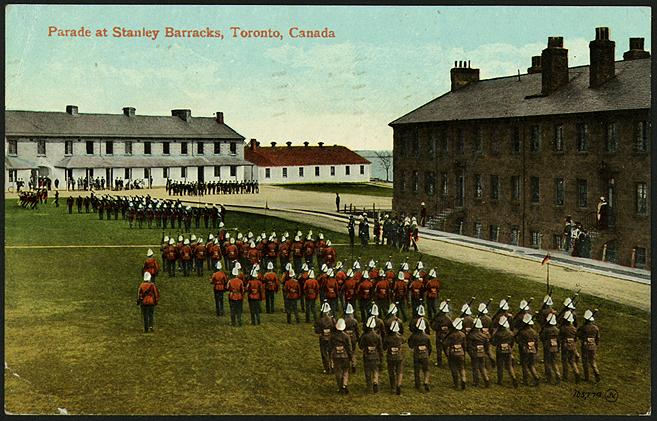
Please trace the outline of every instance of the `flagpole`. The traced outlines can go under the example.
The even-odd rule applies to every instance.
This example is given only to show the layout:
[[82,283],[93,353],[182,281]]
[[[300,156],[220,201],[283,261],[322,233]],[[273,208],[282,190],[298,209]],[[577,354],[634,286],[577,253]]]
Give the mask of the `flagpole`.
[[547,265],[547,287],[548,295],[550,290],[549,277],[549,270],[550,264],[548,260]]

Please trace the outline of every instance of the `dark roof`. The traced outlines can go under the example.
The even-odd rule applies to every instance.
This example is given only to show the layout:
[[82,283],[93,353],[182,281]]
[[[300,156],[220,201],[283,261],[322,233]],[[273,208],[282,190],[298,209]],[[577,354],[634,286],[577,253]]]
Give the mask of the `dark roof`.
[[149,168],[172,167],[236,165],[240,166],[247,165],[251,165],[251,163],[240,158],[227,156],[192,156],[188,157],[176,156],[112,156],[86,156],[73,156],[67,157],[56,163],[53,167],[62,168]]
[[71,115],[65,112],[47,112],[6,110],[5,115],[5,136],[40,136],[109,137],[156,138],[175,138],[196,139],[200,138],[215,139],[229,139],[242,140],[245,138],[226,125],[218,123],[215,118],[207,117],[193,117],[187,122],[176,116],[155,116],[137,115],[130,117],[123,114],[83,114]]
[[651,60],[649,58],[615,62],[615,77],[597,89],[589,88],[589,65],[569,68],[569,83],[549,96],[526,98],[541,93],[542,77],[541,73],[526,74],[483,80],[468,85],[453,92],[449,92],[416,109],[390,123],[391,126],[400,124],[498,118],[523,117],[560,114],[641,109],[649,109],[651,104]]
[[248,146],[244,148],[245,159],[261,167],[299,166],[310,165],[334,165],[357,164],[371,164],[369,161],[346,147],[342,146],[307,146],[257,147],[254,151]]

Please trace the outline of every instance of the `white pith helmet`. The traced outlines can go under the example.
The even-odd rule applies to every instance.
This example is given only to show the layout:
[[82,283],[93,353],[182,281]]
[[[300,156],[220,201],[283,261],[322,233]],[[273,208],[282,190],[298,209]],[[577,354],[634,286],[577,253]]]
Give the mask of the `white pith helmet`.
[[376,264],[374,260],[372,259],[371,259],[368,264],[368,266],[370,269],[374,268]]
[[217,261],[216,265],[215,263],[215,267],[217,270],[221,270],[222,268],[221,262],[219,261]]
[[375,316],[370,316],[367,321],[366,326],[367,328],[374,329],[376,326],[376,320]]
[[398,274],[398,278],[399,280],[403,280],[405,279],[404,274],[403,272],[399,272]]
[[151,274],[148,272],[144,272],[143,279],[143,281],[150,282],[151,280]]
[[548,305],[546,306],[551,306],[553,305],[553,301],[551,296],[550,295],[546,295],[543,300],[543,304]]
[[344,319],[343,318],[339,318],[336,324],[336,330],[340,331],[344,331],[346,327],[346,324]]
[[391,331],[396,333],[400,331],[399,323],[396,320],[392,322],[390,328]]
[[168,243],[169,241],[169,236],[165,236],[163,240],[163,243]]
[[588,321],[593,321],[595,320],[593,314],[593,312],[589,309],[587,309],[584,313],[583,318]]
[[311,269],[308,274],[309,278],[310,279],[314,279],[315,277],[315,275],[314,270]]
[[499,308],[502,310],[509,310],[509,305],[507,299],[502,299],[499,304]]
[[397,305],[396,307],[395,303],[391,303],[388,310],[388,314],[392,314],[393,315],[397,313],[398,312]]
[[272,261],[268,262],[267,267],[268,270],[273,270],[274,268],[274,266],[272,262],[270,262]]
[[564,301],[563,305],[568,308],[571,309],[575,309],[575,306],[572,299],[573,298],[567,297]]
[[152,254],[154,254],[152,249],[148,249],[147,253],[147,257],[150,257],[154,255]]
[[461,318],[456,318],[452,323],[453,328],[457,330],[461,330],[462,329],[463,321]]
[[369,273],[366,271],[364,271],[362,276],[364,280],[365,279],[369,279]]
[[564,319],[569,322],[572,323],[574,322],[574,316],[571,311],[566,311],[563,316],[563,320]]
[[429,276],[432,278],[436,278],[437,277],[437,273],[436,273],[435,269],[432,268],[429,272]]
[[233,276],[238,276],[239,274],[239,269],[236,267],[234,267],[231,272]]
[[295,273],[293,269],[290,269],[289,271],[289,275],[290,277],[294,277],[295,275]]
[[467,303],[463,305],[461,309],[461,312],[467,315],[472,315],[472,312],[470,307]]
[[425,315],[425,311],[424,306],[420,304],[417,308],[417,313],[419,316],[423,316]]
[[533,325],[534,323],[532,319],[532,315],[528,313],[526,313],[523,317],[522,322],[529,325]]
[[519,309],[522,310],[526,310],[528,307],[528,303],[527,301],[523,299],[520,303],[519,305]]
[[321,311],[323,313],[329,313],[331,310],[331,308],[327,301],[322,304]]
[[175,240],[172,238],[170,239],[169,240],[169,245],[173,245],[175,244]]
[[547,317],[546,318],[547,323],[553,326],[557,324],[557,320],[556,317],[554,313],[549,313]]
[[377,305],[375,304],[374,304],[371,309],[371,315],[376,316],[380,315],[379,314],[379,310]]
[[444,313],[448,313],[449,311],[449,306],[447,302],[448,301],[442,301],[439,306],[439,311],[443,312]]
[[480,303],[478,307],[478,312],[482,314],[488,314],[488,310],[486,304],[484,303]]
[[354,309],[353,307],[349,302],[345,310],[345,314],[352,314],[354,313]]
[[184,245],[188,245],[190,244],[190,240],[189,239],[185,239],[184,241]]
[[387,261],[384,266],[386,270],[391,270],[392,268],[392,263],[389,261]]
[[426,328],[426,323],[424,319],[425,318],[421,318],[416,322],[416,326],[420,331],[424,331]]
[[479,329],[483,328],[483,326],[482,322],[480,318],[476,318],[474,323],[474,327]]
[[508,318],[504,315],[502,315],[499,320],[498,323],[500,326],[506,327],[504,328],[509,328],[510,325],[509,324]]

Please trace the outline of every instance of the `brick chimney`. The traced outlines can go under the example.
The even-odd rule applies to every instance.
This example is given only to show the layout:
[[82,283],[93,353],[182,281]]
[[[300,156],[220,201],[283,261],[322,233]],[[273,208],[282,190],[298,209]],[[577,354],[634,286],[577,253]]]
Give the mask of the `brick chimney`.
[[323,148],[324,142],[318,142],[319,147],[322,148]]
[[540,73],[541,71],[541,56],[532,56],[531,61],[531,67],[528,68],[527,71],[528,74]]
[[176,116],[183,120],[184,121],[189,122],[191,119],[191,110],[189,109],[175,109],[170,111],[172,116]]
[[568,50],[563,47],[563,37],[548,37],[548,47],[542,51],[541,60],[542,86],[542,95],[548,95],[554,92],[568,83]]
[[134,117],[136,109],[132,107],[124,107],[123,110],[123,114],[126,116],[130,117]]
[[66,113],[70,114],[70,115],[74,116],[78,115],[78,106],[72,105],[67,105],[66,108]]
[[286,143],[287,147],[291,147],[292,146],[292,142],[291,141],[287,141]]
[[223,112],[216,112],[216,122],[220,124],[224,124],[224,117]]
[[629,38],[629,50],[623,54],[623,60],[630,60],[648,58],[650,57],[650,53],[644,50],[644,38]]
[[303,143],[304,147],[308,147],[309,146],[309,142],[308,141],[304,141]]
[[609,39],[609,27],[598,27],[596,30],[596,39],[589,42],[590,56],[590,80],[589,87],[594,88],[599,87],[615,76],[615,42]]
[[258,143],[256,140],[257,139],[251,138],[253,139],[250,139],[249,147],[251,151],[255,151],[257,149]]
[[270,143],[272,148],[276,146],[277,142],[273,141],[271,142]]
[[454,66],[450,71],[451,81],[451,91],[453,92],[473,82],[479,81],[479,69],[470,68],[470,61],[455,61]]

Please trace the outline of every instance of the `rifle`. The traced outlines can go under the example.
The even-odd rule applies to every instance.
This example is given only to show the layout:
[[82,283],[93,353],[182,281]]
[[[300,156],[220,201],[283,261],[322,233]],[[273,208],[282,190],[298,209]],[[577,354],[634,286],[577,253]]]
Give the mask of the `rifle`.
[[[472,304],[476,298],[476,297],[473,296],[468,303],[468,307],[471,307]],[[462,319],[466,314],[467,309],[466,311],[463,311],[459,317],[460,318]]]
[[[559,312],[557,316],[557,320],[559,321],[568,309],[568,307],[564,305],[560,312]],[[573,302],[574,305],[574,301],[579,295],[579,289],[578,292],[573,295],[575,296],[571,297],[571,299]]]
[[[454,324],[450,324],[448,332],[446,336],[445,337],[449,336],[455,329],[453,325]],[[468,307],[470,307],[474,301],[476,297],[472,296],[468,304]],[[461,320],[466,315],[465,311],[463,311],[459,317]]]
[[[489,298],[488,303],[487,301],[485,309],[487,309],[491,302],[492,302],[493,298]],[[478,311],[477,316],[476,314],[475,319],[480,317],[483,313],[484,314],[482,311]]]
[[[502,311],[507,311],[502,309],[500,306],[494,315],[493,315],[492,319],[494,320]],[[505,303],[509,304],[508,303],[511,297],[512,296],[508,295],[505,300]]]

